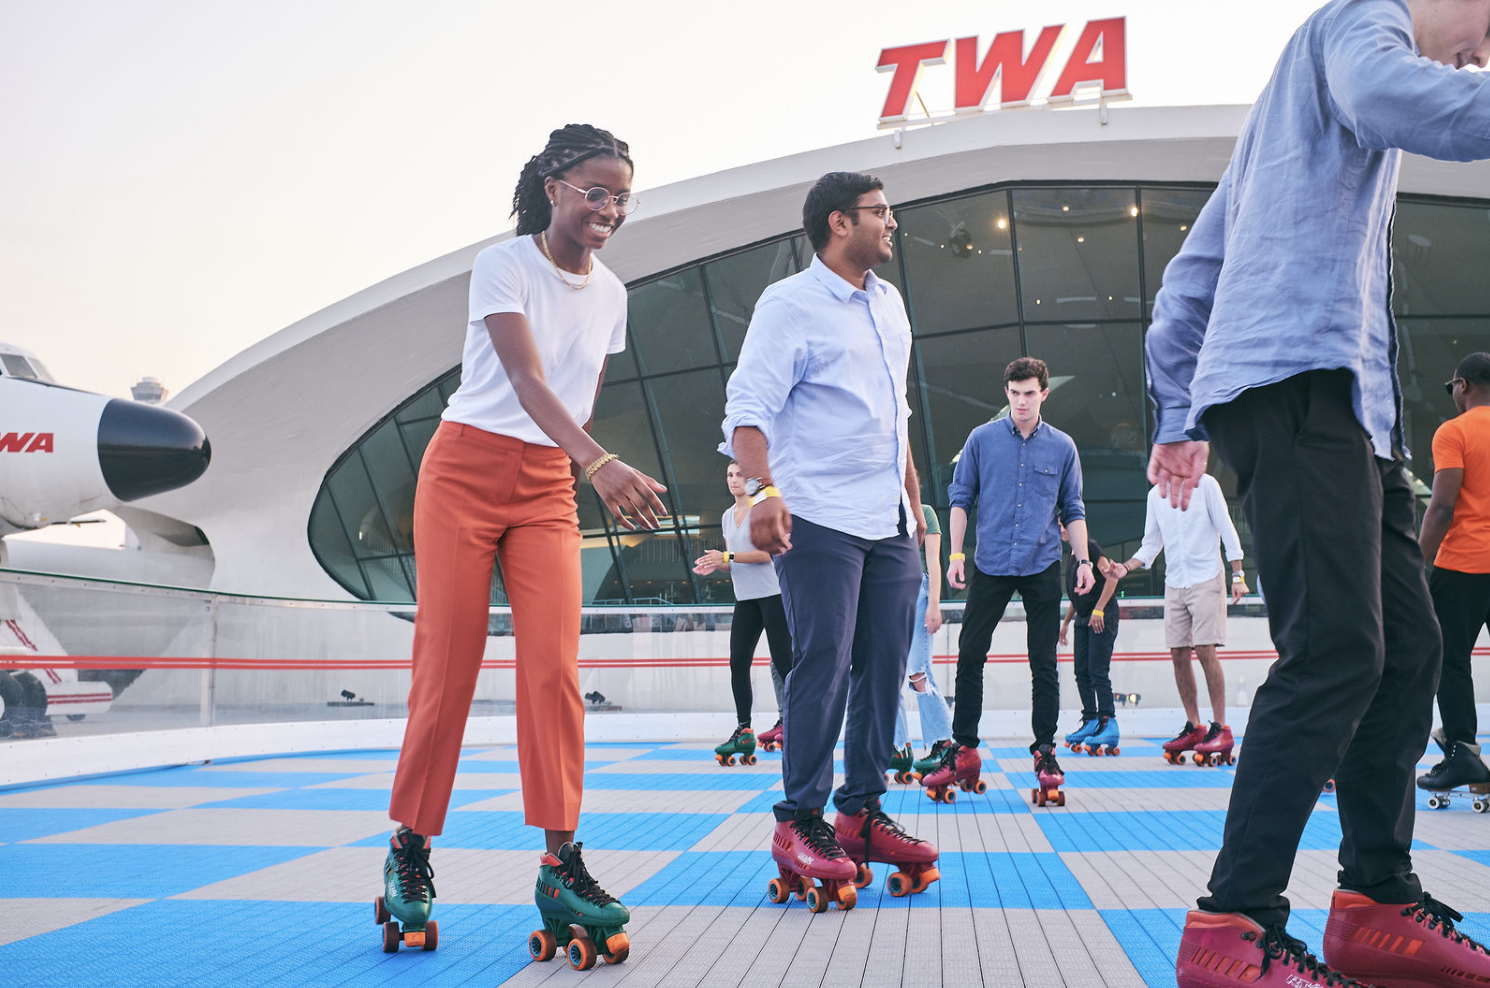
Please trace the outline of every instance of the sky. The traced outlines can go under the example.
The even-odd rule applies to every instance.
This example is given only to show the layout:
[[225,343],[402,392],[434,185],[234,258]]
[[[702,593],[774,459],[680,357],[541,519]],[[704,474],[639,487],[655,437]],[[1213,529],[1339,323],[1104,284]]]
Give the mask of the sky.
[[[0,330],[0,340],[34,351],[63,384],[122,397],[142,375],[158,376],[174,394],[253,343],[382,279],[509,229],[510,200],[519,170],[556,126],[593,122],[630,143],[640,198],[651,187],[770,158],[872,137],[891,77],[875,70],[881,48],[977,35],[983,50],[997,32],[1025,29],[1027,45],[1045,24],[1069,25],[1043,86],[1048,91],[1087,20],[1126,16],[1128,86],[1136,106],[1250,103],[1264,85],[1283,43],[1317,4],[1260,0],[1244,5],[1172,0],[1048,0],[1040,2],[758,0],[749,6],[656,0],[543,4],[494,0],[0,0]],[[920,92],[931,111],[951,109],[953,68],[950,64],[925,69]]]

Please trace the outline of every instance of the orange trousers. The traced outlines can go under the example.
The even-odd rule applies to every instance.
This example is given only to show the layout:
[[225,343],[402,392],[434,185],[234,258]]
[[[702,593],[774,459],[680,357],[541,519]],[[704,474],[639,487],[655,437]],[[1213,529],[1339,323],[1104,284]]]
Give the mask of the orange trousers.
[[462,739],[487,641],[493,558],[499,558],[511,608],[516,649],[516,710],[519,758],[526,824],[548,830],[575,830],[580,809],[584,755],[584,712],[577,667],[582,592],[580,547],[574,479],[564,451],[446,421],[440,424],[423,457],[415,499],[414,526],[417,573],[417,599],[408,721],[391,794],[390,818],[428,837],[441,834],[457,770]]

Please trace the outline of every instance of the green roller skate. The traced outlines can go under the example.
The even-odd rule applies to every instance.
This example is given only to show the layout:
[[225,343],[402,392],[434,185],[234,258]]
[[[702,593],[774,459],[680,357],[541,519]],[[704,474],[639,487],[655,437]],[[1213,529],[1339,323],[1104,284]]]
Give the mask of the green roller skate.
[[429,844],[427,838],[402,827],[391,839],[389,851],[384,864],[385,894],[375,899],[375,921],[383,927],[383,952],[396,953],[401,944],[429,951],[437,949],[438,923],[428,919],[436,893],[432,882],[433,871],[429,863]]
[[756,746],[756,739],[752,728],[746,725],[740,725],[730,739],[715,748],[716,759],[721,766],[729,766],[735,764],[735,756],[739,754],[739,764],[744,765],[752,765],[758,763],[754,753]]
[[895,749],[889,766],[893,773],[895,783],[907,784],[917,781],[917,777],[914,772],[914,753],[911,745],[908,741],[903,748]]
[[950,738],[935,741],[926,757],[915,761],[913,766],[913,770],[916,776],[923,778],[939,767],[941,763],[946,750],[951,744]]
[[624,905],[603,890],[589,874],[581,858],[582,843],[565,843],[556,855],[549,853],[543,855],[535,891],[535,898],[544,926],[530,935],[530,953],[535,961],[548,961],[560,947],[566,949],[570,965],[577,970],[589,970],[601,955],[608,964],[619,964],[628,957],[630,943],[623,927],[629,920],[629,912]]

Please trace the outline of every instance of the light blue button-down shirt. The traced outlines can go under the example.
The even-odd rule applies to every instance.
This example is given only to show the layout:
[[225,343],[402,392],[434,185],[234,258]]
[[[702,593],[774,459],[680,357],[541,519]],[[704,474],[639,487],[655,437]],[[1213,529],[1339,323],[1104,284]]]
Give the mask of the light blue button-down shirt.
[[1391,309],[1391,233],[1401,149],[1446,161],[1490,158],[1490,75],[1453,69],[1417,55],[1409,10],[1404,0],[1335,0],[1314,13],[1293,36],[1242,129],[1230,164],[1179,253],[1166,269],[1146,342],[1150,394],[1158,410],[1155,442],[1207,438],[1200,419],[1208,408],[1229,402],[1243,392],[1313,370],[1347,368],[1354,374],[1354,410],[1381,458],[1402,447],[1396,328]]
[[756,305],[737,366],[729,381],[721,452],[732,457],[734,429],[745,426],[758,428],[767,440],[772,477],[793,516],[861,538],[880,539],[896,535],[903,511],[907,526],[913,528],[918,507],[908,502],[904,489],[909,407],[905,391],[912,335],[902,299],[895,288],[870,272],[862,289],[843,279],[815,256],[808,269],[768,287]]

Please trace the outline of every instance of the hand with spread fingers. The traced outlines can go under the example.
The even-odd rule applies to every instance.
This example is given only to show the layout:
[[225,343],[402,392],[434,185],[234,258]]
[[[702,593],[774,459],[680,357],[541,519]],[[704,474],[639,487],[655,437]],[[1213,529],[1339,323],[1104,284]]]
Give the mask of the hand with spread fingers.
[[667,490],[664,485],[617,459],[612,459],[594,472],[590,479],[593,486],[620,526],[633,531],[639,527],[655,530],[659,527],[658,516],[667,515],[668,510],[656,495]]

